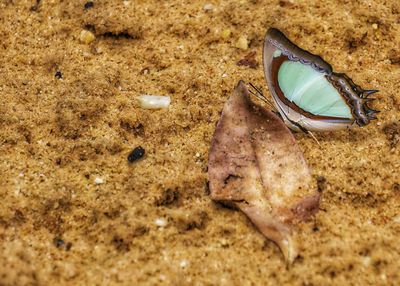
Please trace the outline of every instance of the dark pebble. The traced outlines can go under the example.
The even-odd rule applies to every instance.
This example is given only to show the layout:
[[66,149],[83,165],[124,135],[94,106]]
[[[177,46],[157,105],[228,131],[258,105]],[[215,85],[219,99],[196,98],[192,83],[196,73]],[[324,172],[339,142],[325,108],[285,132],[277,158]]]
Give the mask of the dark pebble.
[[61,238],[57,237],[53,240],[55,246],[58,248],[62,247],[65,243]]
[[132,150],[132,151],[128,156],[128,161],[131,163],[143,157],[145,153],[145,149],[144,149],[140,146],[139,146]]
[[84,7],[85,9],[89,9],[93,7],[94,5],[93,1],[89,1],[85,3]]
[[66,245],[66,250],[69,251],[71,249],[72,245],[71,241],[70,243],[69,241]]
[[318,192],[322,192],[326,189],[327,181],[325,177],[323,176],[318,176],[317,179],[317,184]]
[[61,79],[62,78],[62,74],[61,71],[57,71],[55,74],[55,76],[57,79]]
[[36,0],[36,2],[32,7],[31,5],[30,11],[37,12],[35,11],[39,11],[38,10],[41,0]]

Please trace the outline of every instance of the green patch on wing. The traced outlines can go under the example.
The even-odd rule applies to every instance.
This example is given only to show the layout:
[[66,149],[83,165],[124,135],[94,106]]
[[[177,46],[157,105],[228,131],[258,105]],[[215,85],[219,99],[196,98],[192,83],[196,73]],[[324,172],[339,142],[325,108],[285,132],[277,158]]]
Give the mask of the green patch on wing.
[[282,63],[278,72],[278,79],[279,85],[286,98],[297,105],[302,109],[315,115],[328,116],[353,119],[351,111],[349,107],[343,98],[339,93],[326,78],[324,74],[314,70],[311,66],[302,64],[301,62],[286,61]]

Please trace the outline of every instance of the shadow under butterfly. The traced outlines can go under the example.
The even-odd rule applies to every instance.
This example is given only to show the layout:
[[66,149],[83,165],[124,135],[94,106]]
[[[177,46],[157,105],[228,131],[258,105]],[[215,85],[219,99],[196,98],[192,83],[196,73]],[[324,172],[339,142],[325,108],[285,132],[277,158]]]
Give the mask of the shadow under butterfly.
[[267,32],[264,43],[263,58],[265,78],[276,107],[285,123],[289,128],[295,131],[329,131],[349,128],[357,125],[362,126],[369,124],[371,120],[376,119],[375,114],[379,112],[370,108],[367,103],[375,99],[368,96],[379,90],[365,90],[358,86],[346,74],[334,72],[330,64],[325,61],[320,57],[300,48],[293,43],[281,32],[274,28],[270,28]]

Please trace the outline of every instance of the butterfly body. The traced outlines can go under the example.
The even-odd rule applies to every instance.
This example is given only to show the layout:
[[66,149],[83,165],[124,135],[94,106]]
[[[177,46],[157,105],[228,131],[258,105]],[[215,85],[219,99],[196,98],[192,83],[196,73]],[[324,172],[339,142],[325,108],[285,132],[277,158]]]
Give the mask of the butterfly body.
[[326,62],[319,56],[310,53],[293,44],[286,36],[277,29],[272,28],[268,30],[265,40],[263,56],[265,76],[276,107],[287,125],[293,130],[322,131],[335,130],[367,125],[375,116],[376,111],[369,108],[367,103],[373,99],[368,97],[376,90],[364,90],[357,86],[347,75],[334,72],[330,64]]

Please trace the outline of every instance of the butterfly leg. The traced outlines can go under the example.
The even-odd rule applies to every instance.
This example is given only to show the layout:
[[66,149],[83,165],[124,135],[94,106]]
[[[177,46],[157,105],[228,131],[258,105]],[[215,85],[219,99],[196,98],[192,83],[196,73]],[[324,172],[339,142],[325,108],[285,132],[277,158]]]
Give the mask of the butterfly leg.
[[315,136],[311,131],[307,131],[307,135],[308,134],[315,140],[319,147],[323,147],[321,145]]
[[250,93],[259,99],[263,101],[268,104],[271,109],[277,114],[279,112],[277,112],[275,107],[271,102],[271,101],[266,98],[263,93],[261,89],[262,88],[258,88],[251,83],[249,81],[248,85],[249,84],[251,88],[249,90]]
[[315,140],[319,147],[322,147],[315,135],[309,130],[308,130],[302,126],[302,125],[296,122],[291,121],[291,123],[297,126],[300,130],[308,135]]

